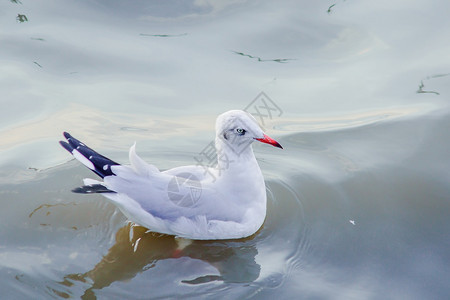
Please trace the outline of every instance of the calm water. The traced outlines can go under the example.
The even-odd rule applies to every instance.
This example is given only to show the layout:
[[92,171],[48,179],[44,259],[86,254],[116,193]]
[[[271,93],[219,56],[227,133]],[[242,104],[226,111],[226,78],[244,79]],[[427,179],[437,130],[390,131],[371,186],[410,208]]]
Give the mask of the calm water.
[[[162,298],[295,299],[447,299],[450,295],[450,86],[449,1],[132,1],[79,1],[5,0],[0,3],[0,223],[0,289],[4,299],[80,298],[89,299],[158,299]],[[162,169],[193,163],[214,137],[214,118],[225,110],[246,108],[257,115],[268,133],[283,145],[284,151],[261,144],[254,148],[267,182],[269,213],[260,232],[244,240],[195,242],[186,248],[181,257],[172,256],[176,243],[173,237],[147,233],[145,228],[128,224],[124,216],[101,196],[83,196],[69,192],[85,177],[95,176],[69,156],[57,143],[65,129],[112,159],[126,164],[128,148],[136,141],[139,155]]]

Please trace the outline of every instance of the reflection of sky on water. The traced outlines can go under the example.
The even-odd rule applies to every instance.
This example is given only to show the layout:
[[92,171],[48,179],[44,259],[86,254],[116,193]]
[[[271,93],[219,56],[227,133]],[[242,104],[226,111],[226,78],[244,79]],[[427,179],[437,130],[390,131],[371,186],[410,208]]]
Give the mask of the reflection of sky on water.
[[[442,60],[448,51],[448,46],[435,29],[439,19],[439,28],[444,28],[448,18],[438,16],[445,12],[441,2],[439,11],[431,2],[357,3],[341,2],[333,8],[333,14],[326,13],[327,7],[299,2],[273,3],[234,2],[229,5],[192,1],[178,5],[161,2],[112,2],[56,2],[41,8],[37,1],[19,6],[31,17],[29,23],[19,24],[12,18],[2,18],[3,25],[11,29],[1,37],[4,57],[14,58],[2,65],[2,74],[8,74],[8,84],[20,81],[22,101],[53,104],[58,101],[90,104],[108,110],[110,102],[124,110],[143,109],[147,111],[172,112],[174,102],[179,109],[211,111],[212,107],[205,102],[213,101],[224,107],[240,107],[254,97],[255,91],[263,89],[284,105],[285,110],[307,112],[341,111],[409,102],[422,79],[439,69],[445,71],[446,62]],[[283,64],[256,61],[246,57],[235,55],[233,50],[265,59],[289,58],[296,59]],[[140,36],[144,34],[188,34],[184,36],[163,38]],[[7,11],[12,11],[13,5],[3,4]],[[17,98],[9,88],[8,98]]]
[[450,72],[448,33],[450,2],[446,1],[256,1],[21,1],[0,3],[0,136],[2,246],[0,252],[4,266],[17,277],[0,273],[12,296],[33,291],[40,296],[80,295],[94,283],[72,280],[73,286],[63,285],[64,275],[89,273],[117,243],[116,236],[126,221],[112,206],[97,198],[82,199],[68,192],[89,173],[70,159],[56,143],[63,130],[70,130],[93,147],[119,161],[127,161],[127,148],[137,140],[138,152],[162,169],[195,162],[193,158],[214,138],[214,117],[227,109],[245,108],[263,90],[284,113],[263,125],[284,147],[282,155],[260,145],[253,146],[268,183],[269,213],[261,232],[251,241],[213,247],[198,245],[187,258],[157,260],[156,265],[137,266],[123,283],[120,271],[97,295],[135,296],[151,288],[163,294],[168,287],[167,276],[178,266],[177,287],[207,295],[218,288],[233,299],[249,295],[272,297],[299,295],[328,298],[337,295],[368,299],[384,289],[389,297],[427,298],[448,293],[445,264],[448,260],[448,215],[448,133],[448,99]]
[[[1,101],[8,104],[8,110],[0,111],[0,126],[22,126],[26,135],[6,131],[0,144],[16,145],[7,139],[53,138],[59,132],[75,125],[93,128],[108,127],[108,121],[92,122],[96,113],[102,119],[102,112],[120,112],[134,114],[138,111],[151,116],[186,115],[187,110],[199,114],[215,115],[229,108],[244,108],[260,90],[266,91],[282,108],[285,114],[320,115],[338,114],[399,105],[409,105],[436,94],[416,94],[422,80],[425,91],[445,92],[448,88],[446,77],[427,79],[427,77],[448,72],[445,61],[448,45],[435,28],[437,19],[443,29],[448,22],[443,9],[436,10],[434,3],[419,1],[404,3],[361,3],[337,2],[330,14],[323,5],[296,1],[279,3],[243,1],[182,1],[177,4],[161,2],[78,2],[64,1],[47,4],[35,1],[23,4],[3,3],[1,23],[7,30],[0,37],[0,53],[5,58],[0,67],[0,88],[3,94]],[[13,17],[18,9],[29,16],[29,22],[19,24]],[[296,59],[282,63],[259,60],[235,52],[265,59]],[[48,125],[33,133],[36,123],[43,118]],[[74,110],[70,103],[78,104],[73,115],[64,115],[64,111]],[[142,34],[168,34],[174,37],[142,36]],[[433,97],[431,103],[438,103],[442,98]],[[125,128],[129,124],[117,124]],[[49,113],[57,118],[48,118]]]

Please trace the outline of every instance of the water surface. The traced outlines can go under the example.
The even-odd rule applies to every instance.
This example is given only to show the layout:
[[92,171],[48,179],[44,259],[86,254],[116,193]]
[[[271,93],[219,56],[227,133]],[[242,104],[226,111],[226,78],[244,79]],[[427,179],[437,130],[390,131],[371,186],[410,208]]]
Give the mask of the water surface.
[[[450,237],[449,92],[450,68],[448,36],[448,1],[213,1],[133,1],[20,1],[3,1],[0,5],[0,104],[0,225],[0,285],[5,298],[16,299],[80,298],[91,299],[227,298],[232,299],[447,299],[450,292]],[[66,130],[115,161],[127,163],[128,149],[136,140],[138,154],[161,169],[196,163],[195,157],[213,140],[215,116],[229,109],[246,109],[256,114],[268,134],[283,144],[284,151],[260,144],[253,147],[266,180],[269,211],[263,227],[253,236],[240,240],[194,242],[179,255],[175,238],[147,232],[145,228],[129,224],[124,216],[101,196],[84,196],[71,193],[71,189],[81,184],[82,178],[94,176],[57,144]],[[272,112],[257,97],[262,92]]]

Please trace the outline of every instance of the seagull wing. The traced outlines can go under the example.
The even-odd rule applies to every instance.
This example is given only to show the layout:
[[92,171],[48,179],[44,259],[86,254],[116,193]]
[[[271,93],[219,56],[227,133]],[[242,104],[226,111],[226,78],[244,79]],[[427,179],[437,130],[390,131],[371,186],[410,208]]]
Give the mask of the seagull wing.
[[161,172],[154,166],[145,162],[136,153],[135,144],[130,148],[129,157],[131,165],[121,165],[98,153],[67,133],[63,133],[68,142],[60,141],[61,145],[67,150],[78,160],[104,180],[85,179],[83,187],[73,190],[82,193],[101,193],[112,202],[131,220],[153,231],[194,239],[229,239],[247,236],[255,232],[261,224],[254,222],[255,218],[263,218],[258,211],[247,208],[235,201],[225,201],[230,198],[229,191],[222,191],[215,182],[214,169],[207,169],[200,166],[184,166]]

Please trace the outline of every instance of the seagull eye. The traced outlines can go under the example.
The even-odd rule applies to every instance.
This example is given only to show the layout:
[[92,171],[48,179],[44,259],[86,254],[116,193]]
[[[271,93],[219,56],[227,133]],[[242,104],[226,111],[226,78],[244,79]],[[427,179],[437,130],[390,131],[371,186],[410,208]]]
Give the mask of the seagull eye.
[[239,135],[244,135],[246,131],[246,130],[241,128],[237,128],[236,131]]

